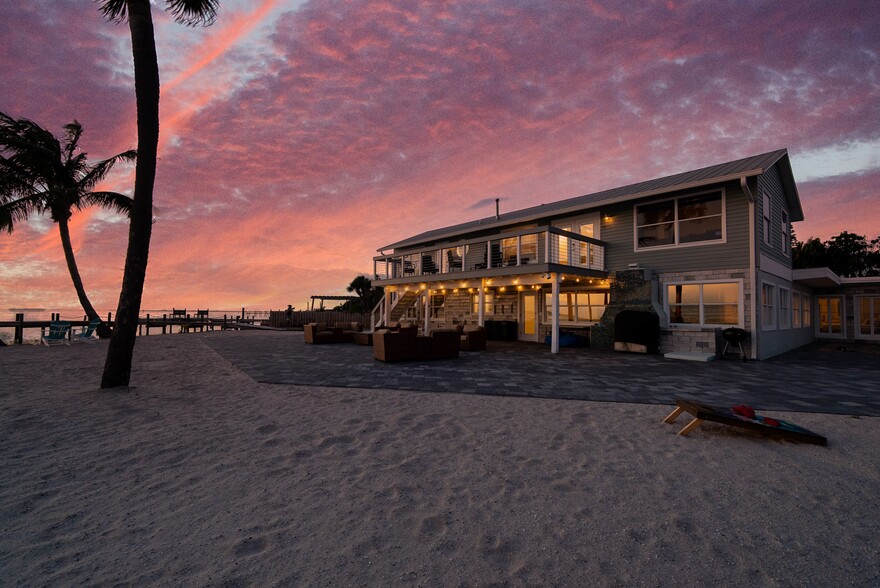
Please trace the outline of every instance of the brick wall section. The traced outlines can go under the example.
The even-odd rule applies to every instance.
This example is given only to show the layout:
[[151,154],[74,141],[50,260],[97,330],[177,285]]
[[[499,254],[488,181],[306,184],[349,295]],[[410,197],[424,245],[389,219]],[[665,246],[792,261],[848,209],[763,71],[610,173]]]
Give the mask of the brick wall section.
[[[477,293],[471,293],[466,290],[461,290],[457,292],[447,291],[442,316],[431,320],[432,328],[446,328],[461,324],[478,324],[478,314],[473,312],[474,308],[472,297]],[[505,320],[518,321],[518,293],[515,288],[507,287],[505,293],[493,288],[494,302],[494,311],[484,314],[484,320]]]
[[[664,273],[658,275],[660,289],[658,293],[661,304],[663,299],[665,284],[676,282],[700,282],[726,280],[742,281],[743,293],[743,311],[744,329],[754,334],[754,330],[751,324],[751,306],[753,298],[751,290],[751,282],[748,278],[748,269],[732,269],[730,270],[719,270]],[[661,332],[661,353],[673,351],[709,353],[720,354],[723,349],[724,343],[720,335],[721,329],[709,328],[696,329],[678,328],[663,328]],[[745,351],[749,355],[752,340],[750,339],[743,344]]]

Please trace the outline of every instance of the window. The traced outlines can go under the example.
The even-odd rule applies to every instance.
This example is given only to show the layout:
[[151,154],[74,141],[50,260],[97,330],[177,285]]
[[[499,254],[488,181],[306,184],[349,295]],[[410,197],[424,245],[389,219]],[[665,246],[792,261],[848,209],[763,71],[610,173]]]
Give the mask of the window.
[[791,252],[791,240],[789,231],[790,231],[788,216],[787,212],[782,211],[781,232],[781,247],[782,251],[785,256],[790,256]]
[[792,292],[792,328],[799,328],[801,325],[801,294],[798,292]]
[[787,289],[779,288],[779,299],[778,322],[779,329],[787,329],[790,325],[790,291]]
[[802,294],[802,326],[807,327],[811,326],[811,300],[809,294]]
[[445,317],[445,295],[435,294],[430,297],[431,318],[441,318]]
[[829,336],[841,336],[844,334],[842,321],[843,311],[843,299],[839,296],[817,296],[818,322],[818,334]]
[[763,195],[763,236],[765,244],[770,245],[771,241],[771,207],[769,194],[765,192]]
[[774,305],[775,291],[775,286],[768,284],[762,284],[762,325],[765,330],[767,330],[775,328],[775,309]]
[[671,324],[683,325],[706,326],[712,325],[727,326],[740,324],[740,284],[735,282],[726,282],[722,283],[701,283],[671,284],[667,285],[666,294],[667,312]]
[[635,206],[636,226],[636,249],[644,249],[656,247],[666,247],[695,244],[724,240],[723,218],[724,204],[723,192],[718,191],[709,193],[678,197],[671,200]]
[[[484,314],[486,315],[494,313],[494,293],[490,292],[486,292],[484,295]],[[472,310],[473,314],[479,314],[479,293],[472,293]]]
[[858,313],[858,335],[866,337],[880,337],[880,296],[865,296],[856,298]]
[[[559,293],[559,320],[564,323],[585,324],[590,324],[598,322],[602,316],[608,303],[609,292],[583,291],[568,291]],[[548,323],[552,318],[552,293],[545,293],[545,314]]]

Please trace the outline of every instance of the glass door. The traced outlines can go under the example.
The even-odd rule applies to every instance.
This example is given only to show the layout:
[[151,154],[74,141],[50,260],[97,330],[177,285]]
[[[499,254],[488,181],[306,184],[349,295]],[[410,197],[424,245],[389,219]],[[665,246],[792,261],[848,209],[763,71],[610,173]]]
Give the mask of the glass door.
[[522,292],[520,300],[521,311],[520,314],[519,339],[525,341],[538,341],[538,294],[535,292]]
[[840,296],[816,296],[818,314],[817,329],[817,335],[822,336],[826,336],[841,337],[845,335],[843,324],[843,298]]

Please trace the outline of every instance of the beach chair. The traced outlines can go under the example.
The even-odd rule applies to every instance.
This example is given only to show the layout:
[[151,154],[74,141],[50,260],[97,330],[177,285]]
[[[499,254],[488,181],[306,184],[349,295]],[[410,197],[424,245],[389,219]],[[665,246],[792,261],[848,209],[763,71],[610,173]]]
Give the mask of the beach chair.
[[103,322],[99,319],[92,319],[88,326],[83,328],[82,332],[73,334],[72,337],[73,342],[93,343],[97,341],[95,334],[95,329]]
[[677,433],[681,435],[686,435],[695,429],[704,421],[709,421],[746,429],[768,436],[825,446],[827,442],[826,438],[788,421],[756,415],[750,407],[742,406],[731,409],[719,408],[676,397],[676,409],[665,418],[663,422],[671,424],[683,413],[688,412],[694,419]]
[[59,344],[70,345],[68,338],[72,324],[68,321],[50,321],[49,331],[45,335],[41,336],[41,344],[48,346],[55,344]]

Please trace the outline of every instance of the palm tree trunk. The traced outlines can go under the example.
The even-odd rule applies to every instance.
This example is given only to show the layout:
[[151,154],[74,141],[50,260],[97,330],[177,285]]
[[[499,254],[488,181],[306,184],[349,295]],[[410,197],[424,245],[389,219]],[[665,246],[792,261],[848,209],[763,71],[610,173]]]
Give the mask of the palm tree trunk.
[[70,275],[81,305],[86,314],[90,320],[101,320],[98,314],[94,309],[87,296],[75,260],[70,238],[69,226],[67,220],[59,220],[58,223],[62,246]]
[[100,388],[128,386],[147,265],[152,226],[152,204],[159,132],[159,76],[155,40],[149,0],[126,0],[133,53],[137,112],[138,155],[127,253],[114,331],[110,341]]

